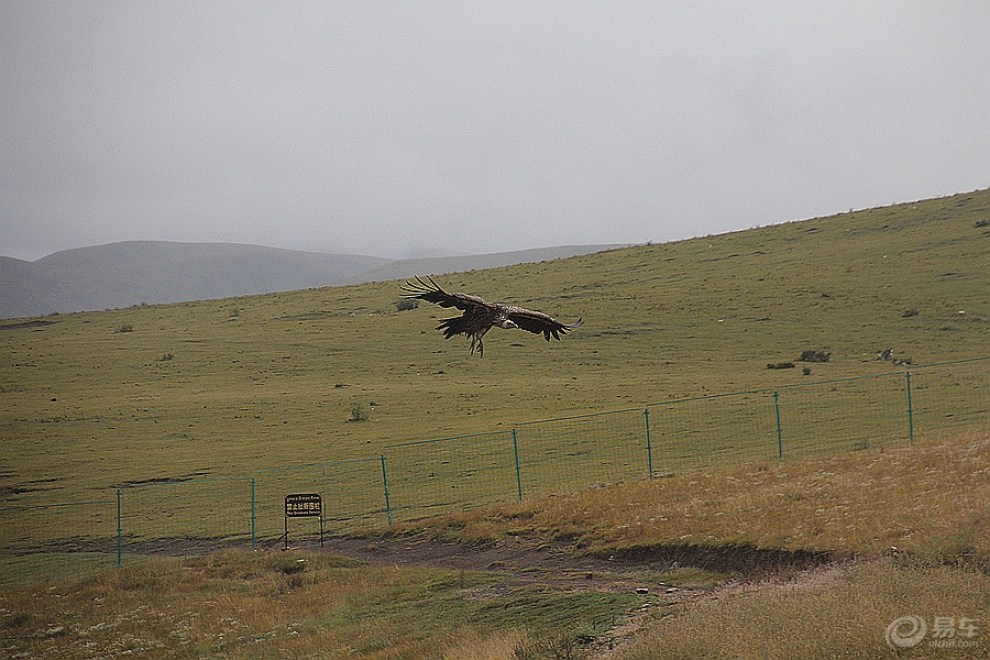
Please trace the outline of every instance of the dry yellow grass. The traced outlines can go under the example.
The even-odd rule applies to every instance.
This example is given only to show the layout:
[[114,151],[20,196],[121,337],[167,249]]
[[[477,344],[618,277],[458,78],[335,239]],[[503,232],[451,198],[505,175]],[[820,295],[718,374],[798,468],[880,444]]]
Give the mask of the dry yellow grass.
[[[816,380],[871,375],[889,370],[872,352],[889,345],[920,363],[984,356],[986,348],[987,231],[976,224],[990,210],[990,190],[971,194],[667,245],[645,246],[558,262],[447,276],[445,286],[540,308],[566,319],[585,313],[587,326],[558,345],[499,336],[485,361],[468,358],[463,344],[442,342],[433,331],[436,309],[398,312],[396,283],[60,316],[51,325],[0,332],[0,441],[0,489],[6,504],[107,500],[113,483],[171,478],[247,476],[260,469],[307,462],[374,457],[397,441],[508,429],[523,420],[639,406],[651,401],[803,383],[800,372],[765,369],[808,348],[831,350],[832,362],[813,367]],[[538,542],[567,540],[590,552],[686,545],[720,549],[734,544],[774,550],[825,551],[841,556],[898,557],[864,567],[821,589],[743,592],[679,614],[630,653],[676,656],[873,656],[884,653],[882,627],[897,614],[961,617],[990,610],[985,570],[990,558],[990,438],[986,432],[986,391],[954,371],[915,381],[916,430],[925,442],[897,447],[865,443],[860,451],[803,459],[789,449],[785,462],[720,467],[494,508],[407,527],[470,540],[516,535]],[[300,573],[278,563],[300,558],[225,554],[181,562],[155,562],[77,582],[0,593],[3,655],[103,657],[126,653],[186,657],[316,657],[334,653],[372,657],[503,656],[572,651],[529,636],[528,628],[577,621],[554,594],[526,593],[512,601],[516,619],[481,602],[450,573],[351,567],[318,558]],[[51,528],[97,530],[86,506]],[[811,427],[826,441],[847,438],[831,420]],[[932,442],[929,432],[982,427],[968,436]],[[852,619],[863,621],[850,645],[835,638]],[[793,390],[783,408],[787,442],[802,422],[788,416]],[[125,516],[143,516],[136,491],[125,496]],[[624,608],[620,600],[575,609],[599,608],[605,618]],[[355,404],[370,411],[367,424],[348,421]],[[841,410],[848,424],[861,420],[864,406]],[[688,420],[692,428],[712,416],[707,410]],[[906,407],[899,390],[891,390],[896,411]],[[201,533],[177,525],[159,531]],[[786,642],[807,633],[804,646]]]
[[651,550],[687,545],[716,549],[729,546],[823,552],[856,560],[800,573],[788,572],[784,581],[731,584],[717,589],[712,596],[678,611],[661,610],[639,622],[639,631],[610,657],[632,660],[651,658],[860,658],[894,654],[884,637],[887,626],[902,615],[920,616],[933,631],[937,620],[953,622],[955,646],[944,648],[931,645],[946,642],[931,631],[912,653],[917,657],[935,657],[950,651],[954,657],[986,657],[990,649],[990,632],[985,615],[990,609],[990,435],[981,434],[888,449],[873,449],[822,458],[681,475],[536,500],[404,527],[477,542],[516,535],[537,542],[568,540],[587,552],[614,553],[635,550],[649,558]]
[[[987,627],[986,612],[990,611],[990,576],[946,567],[913,569],[882,561],[829,570],[830,575],[782,585],[764,585],[725,592],[677,616],[652,623],[646,632],[615,657],[625,660],[645,660],[655,658],[725,658],[758,659],[898,657],[898,652],[886,642],[885,631],[894,620],[907,614],[923,618],[930,631],[914,648],[899,650],[913,657],[986,657],[990,650],[990,631]],[[953,633],[951,638],[940,638],[935,629],[937,617]],[[949,644],[947,648],[935,647],[933,643]]]
[[[637,626],[627,626],[613,657],[633,659],[664,657],[736,657],[745,658],[876,657],[891,652],[883,638],[886,627],[900,615],[917,615],[934,627],[936,619],[952,618],[959,633],[964,619],[976,621],[976,633],[953,656],[986,657],[990,640],[985,613],[990,610],[990,528],[990,437],[986,434],[791,462],[699,472],[533,500],[398,528],[477,540],[517,535],[536,543],[566,539],[593,553],[688,544],[716,548],[733,544],[794,551],[819,550],[860,559],[764,582],[727,582],[701,597],[672,608],[639,608],[639,596],[500,589],[497,574],[360,565],[318,553],[247,553],[230,551],[187,560],[157,560],[73,582],[0,592],[1,652],[12,657],[105,657],[126,653],[147,657],[307,657],[436,658],[589,657],[608,648],[608,626],[624,622],[623,613],[636,613]],[[577,642],[579,630],[593,631],[599,642],[585,650]],[[932,655],[943,650],[923,645],[938,639],[930,634],[914,655]]]
[[840,556],[872,557],[905,553],[937,561],[990,563],[990,435],[983,434],[885,449],[870,449],[826,457],[685,474],[540,499],[412,524],[401,529],[426,528],[472,542],[518,534],[544,540],[569,539],[593,552],[643,547],[686,544],[709,546],[736,544],[775,549],[830,552]]
[[527,649],[540,647],[542,639],[573,641],[579,632],[591,634],[606,629],[638,600],[634,594],[578,593],[507,585],[510,576],[494,573],[362,564],[320,552],[256,552],[226,551],[184,560],[159,559],[55,585],[0,591],[0,657],[60,658],[133,657],[268,659],[273,658],[507,658]]
[[517,651],[525,641],[525,637],[518,629],[505,632],[490,633],[485,635],[462,632],[443,650],[442,660],[462,660],[467,657],[476,660],[518,660]]

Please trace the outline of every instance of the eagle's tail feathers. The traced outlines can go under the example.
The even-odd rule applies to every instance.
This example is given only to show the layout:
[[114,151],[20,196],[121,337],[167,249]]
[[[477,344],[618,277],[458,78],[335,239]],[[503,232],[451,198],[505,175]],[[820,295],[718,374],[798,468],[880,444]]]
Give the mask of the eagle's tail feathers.
[[471,334],[467,327],[463,316],[450,318],[441,320],[436,329],[444,332],[445,339],[449,339],[458,334]]

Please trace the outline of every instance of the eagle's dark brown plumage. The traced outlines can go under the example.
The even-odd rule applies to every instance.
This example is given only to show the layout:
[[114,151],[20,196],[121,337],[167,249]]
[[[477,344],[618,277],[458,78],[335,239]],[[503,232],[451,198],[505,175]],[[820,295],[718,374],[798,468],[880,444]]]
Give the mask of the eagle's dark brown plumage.
[[482,358],[484,353],[483,336],[494,326],[506,329],[518,328],[537,334],[543,334],[547,342],[552,338],[559,340],[562,335],[583,325],[582,318],[570,325],[566,325],[541,312],[526,309],[521,307],[489,302],[474,295],[446,292],[428,275],[425,281],[417,276],[414,283],[406,280],[404,297],[424,300],[446,308],[453,307],[463,311],[461,316],[441,320],[436,329],[443,331],[446,340],[460,333],[471,338],[471,355],[477,350]]

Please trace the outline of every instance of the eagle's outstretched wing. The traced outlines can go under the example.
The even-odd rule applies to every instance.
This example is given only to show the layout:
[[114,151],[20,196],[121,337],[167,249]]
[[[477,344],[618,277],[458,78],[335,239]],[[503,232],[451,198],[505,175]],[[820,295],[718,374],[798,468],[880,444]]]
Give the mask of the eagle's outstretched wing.
[[560,335],[580,327],[583,323],[583,318],[567,326],[546,314],[516,306],[507,306],[509,318],[515,323],[517,327],[535,334],[543,334],[547,342],[552,337],[560,341]]
[[535,334],[543,334],[548,342],[552,337],[559,340],[562,335],[581,326],[582,320],[566,325],[541,312],[490,302],[473,295],[447,292],[428,275],[425,280],[416,275],[414,283],[407,280],[403,288],[405,298],[421,299],[445,308],[455,307],[463,312],[461,316],[441,320],[437,328],[448,339],[458,334],[470,336],[472,353],[477,349],[482,356],[484,349],[483,337],[494,326],[504,329],[519,328]]
[[427,276],[428,283],[424,281],[417,275],[414,282],[407,281],[403,287],[404,297],[414,299],[421,299],[445,308],[454,307],[463,311],[468,311],[480,307],[490,308],[494,305],[479,297],[467,294],[455,293],[449,293],[437,284],[431,277]]

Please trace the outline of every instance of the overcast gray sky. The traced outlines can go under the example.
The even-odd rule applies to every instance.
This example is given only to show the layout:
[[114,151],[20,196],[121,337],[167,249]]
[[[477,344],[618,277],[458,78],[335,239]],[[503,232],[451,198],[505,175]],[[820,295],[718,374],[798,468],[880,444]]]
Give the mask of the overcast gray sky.
[[125,240],[231,241],[298,249],[391,256],[491,252],[567,244],[659,242],[982,188],[990,185],[990,1],[621,2],[379,2],[77,1],[0,0],[0,254],[31,260],[60,249]]

